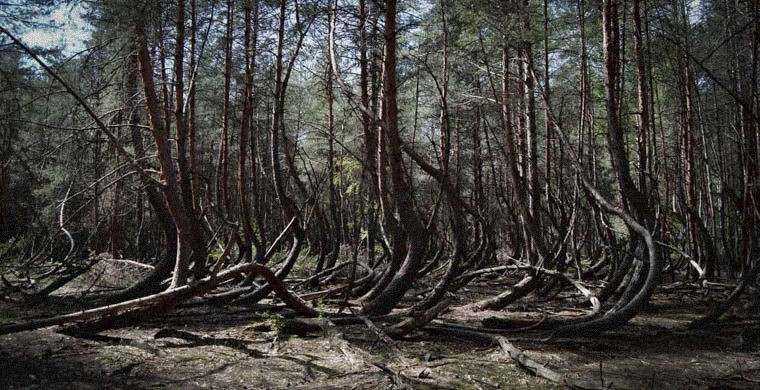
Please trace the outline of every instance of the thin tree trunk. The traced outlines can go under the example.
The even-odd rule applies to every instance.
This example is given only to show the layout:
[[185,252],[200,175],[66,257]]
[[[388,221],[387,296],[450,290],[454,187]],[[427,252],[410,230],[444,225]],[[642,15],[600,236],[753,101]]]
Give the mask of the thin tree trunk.
[[227,0],[227,17],[225,39],[224,38],[225,46],[224,80],[222,118],[222,129],[219,154],[217,166],[217,173],[216,194],[217,202],[224,213],[230,213],[230,198],[227,190],[229,182],[229,166],[228,157],[229,127],[231,83],[232,53],[232,46],[233,30],[232,26],[233,20],[233,0]]
[[190,187],[192,195],[192,206],[196,215],[200,212],[201,203],[200,198],[200,179],[196,148],[197,144],[196,129],[196,97],[195,76],[197,56],[196,48],[197,32],[198,28],[197,23],[197,7],[196,0],[191,0],[190,7],[191,32],[190,37],[190,52],[189,67],[191,70],[191,79],[193,83],[190,87],[188,94],[187,130],[188,138],[189,162]]
[[449,120],[447,101],[448,89],[449,68],[448,64],[449,56],[449,38],[446,22],[445,2],[441,0],[439,4],[441,20],[441,26],[443,34],[443,50],[441,74],[440,89],[440,113],[439,122],[441,130],[440,139],[440,159],[444,175],[448,175],[451,150],[451,130]]
[[[544,0],[543,9],[543,14],[544,18],[543,23],[544,37],[543,44],[544,54],[543,58],[544,62],[544,92],[546,99],[544,110],[545,140],[545,189],[544,200],[548,208],[550,202],[552,189],[552,178],[553,174],[552,170],[553,148],[553,139],[550,132],[550,122],[549,105],[551,101],[550,70],[549,72],[549,27],[548,0]],[[561,175],[561,171],[556,174]]]
[[647,83],[647,63],[644,57],[643,50],[641,7],[642,0],[632,0],[632,6],[634,30],[634,48],[636,60],[637,80],[638,112],[639,131],[638,136],[638,159],[639,181],[639,190],[646,195],[647,192],[647,166],[649,127],[649,106],[648,99],[649,95]]
[[[257,26],[252,27],[252,23],[258,23],[258,0],[247,0],[244,6],[244,18],[245,28],[244,37],[245,59],[245,81],[239,140],[237,184],[241,221],[243,228],[246,251],[251,249],[251,244],[255,249],[257,258],[263,256],[263,248],[253,229],[248,201],[248,178],[246,170],[246,166],[249,138],[251,134],[251,117],[253,93],[253,76],[255,71]],[[253,164],[255,165],[255,156],[252,155]],[[254,6],[250,3],[255,1]]]
[[[375,234],[376,218],[374,205],[377,198],[377,136],[374,131],[375,127],[368,112],[362,111],[361,115],[361,119],[365,145],[364,152],[366,168],[365,172],[369,199],[367,219],[367,237],[368,259],[369,263],[373,265],[375,258]],[[370,108],[369,73],[367,51],[367,35],[366,31],[367,17],[367,8],[365,0],[359,0],[359,26],[358,26],[360,42],[360,58],[359,62],[360,68],[360,74],[361,104],[365,107]]]
[[330,268],[334,265],[339,255],[340,247],[342,240],[341,218],[339,216],[339,210],[335,180],[337,172],[335,166],[335,140],[334,115],[333,108],[334,104],[333,81],[333,75],[332,66],[328,65],[326,71],[327,113],[328,145],[328,158],[327,162],[328,174],[328,190],[330,214],[332,225],[331,230],[332,236],[330,252],[327,261],[327,267]]
[[162,182],[161,189],[165,196],[168,208],[177,231],[177,254],[171,288],[186,285],[190,260],[190,255],[193,250],[193,237],[191,229],[195,221],[188,214],[182,199],[177,171],[173,160],[169,140],[169,133],[161,117],[161,106],[157,97],[153,77],[153,70],[148,49],[144,27],[138,23],[136,27],[136,32],[139,40],[138,57],[146,101],[149,122],[155,143],[161,171],[161,178]]

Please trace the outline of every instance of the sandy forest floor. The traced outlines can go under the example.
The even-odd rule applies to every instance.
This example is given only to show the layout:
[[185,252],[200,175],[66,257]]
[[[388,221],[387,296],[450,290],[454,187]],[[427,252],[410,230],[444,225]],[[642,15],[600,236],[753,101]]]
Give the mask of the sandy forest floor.
[[[139,327],[107,331],[89,340],[56,333],[56,327],[0,336],[0,388],[16,389],[165,388],[269,389],[292,388],[321,389],[367,389],[404,388],[427,389],[518,389],[561,388],[557,385],[530,375],[515,365],[498,347],[449,336],[419,333],[407,340],[386,343],[364,325],[337,327],[301,336],[278,336],[276,331],[260,331],[256,324],[268,323],[276,329],[281,320],[278,314],[259,315],[251,307],[190,305]],[[625,328],[596,337],[544,341],[546,333],[518,332],[504,335],[535,360],[570,377],[598,387],[639,389],[682,388],[760,388],[760,352],[743,350],[739,335],[742,329],[760,325],[760,321],[741,320],[734,317],[703,331],[684,331],[685,324],[727,293],[723,290],[707,294],[688,284],[675,284],[660,288],[651,307]],[[585,309],[575,297],[543,302],[535,297],[504,311],[471,312],[462,305],[501,291],[508,285],[506,279],[477,282],[458,295],[456,304],[442,319],[478,326],[483,319],[493,317],[540,320],[544,315],[581,315]],[[0,322],[12,322],[24,318],[74,310],[78,307],[61,306],[64,301],[28,306],[6,301],[0,304]]]

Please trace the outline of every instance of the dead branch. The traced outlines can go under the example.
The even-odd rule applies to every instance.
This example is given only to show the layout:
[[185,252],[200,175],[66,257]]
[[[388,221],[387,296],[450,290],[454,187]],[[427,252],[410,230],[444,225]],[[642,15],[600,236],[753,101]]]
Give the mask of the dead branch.
[[[0,326],[0,335],[37,329],[45,327],[62,325],[86,320],[97,319],[101,323],[106,320],[138,314],[150,313],[154,315],[161,314],[175,307],[181,302],[193,297],[202,295],[210,291],[219,285],[244,274],[263,276],[271,285],[276,295],[291,308],[300,314],[310,317],[318,316],[316,310],[286,289],[282,283],[271,270],[261,264],[242,264],[203,279],[197,282],[149,296],[123,302],[54,317],[4,325]],[[98,331],[105,330],[97,327]]]
[[447,297],[431,308],[421,313],[412,313],[412,315],[386,330],[391,337],[399,338],[423,327],[447,309],[453,300],[453,297]]
[[528,275],[512,287],[513,288],[495,296],[481,300],[471,305],[474,311],[490,310],[499,310],[516,301],[536,289],[540,283],[540,275]]
[[503,351],[522,369],[531,374],[548,380],[552,382],[564,385],[572,389],[603,389],[604,387],[571,379],[567,375],[559,373],[532,359],[521,350],[515,346],[506,338],[502,336],[489,334],[477,331],[459,329],[454,327],[444,326],[432,326],[424,328],[427,331],[465,338],[490,344],[498,344]]

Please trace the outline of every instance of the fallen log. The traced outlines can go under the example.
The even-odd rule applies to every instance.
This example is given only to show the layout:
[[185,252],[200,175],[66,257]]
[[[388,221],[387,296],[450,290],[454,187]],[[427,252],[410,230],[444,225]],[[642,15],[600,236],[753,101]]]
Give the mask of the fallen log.
[[265,357],[263,353],[257,350],[249,348],[247,341],[233,338],[220,338],[197,334],[181,330],[167,328],[163,328],[153,335],[153,339],[174,338],[187,341],[189,344],[183,346],[187,347],[211,345],[227,347],[243,352],[254,358],[260,358]]
[[391,337],[400,338],[424,326],[432,321],[448,308],[453,300],[451,297],[447,297],[431,308],[421,313],[411,313],[411,316],[406,318],[400,322],[386,330]]
[[471,305],[472,310],[476,311],[493,310],[500,310],[525,296],[536,289],[541,283],[540,275],[528,275],[520,281],[509,290],[492,297],[476,302]]
[[16,323],[0,325],[0,335],[32,330],[52,326],[64,325],[76,322],[97,319],[99,325],[87,327],[101,332],[117,322],[123,323],[125,319],[130,323],[147,319],[144,314],[148,313],[154,316],[162,314],[172,309],[182,302],[193,297],[202,295],[212,290],[217,286],[241,275],[262,276],[269,282],[278,298],[291,308],[300,314],[309,317],[317,316],[317,311],[287,289],[271,270],[261,264],[242,264],[205,278],[192,284],[165,291],[160,293],[119,303],[86,310],[54,317]]

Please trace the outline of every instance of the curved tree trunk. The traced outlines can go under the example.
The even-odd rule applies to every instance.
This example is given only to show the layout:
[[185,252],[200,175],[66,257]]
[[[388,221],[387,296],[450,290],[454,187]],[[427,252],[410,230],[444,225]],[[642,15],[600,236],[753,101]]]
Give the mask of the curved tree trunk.
[[[364,312],[370,315],[376,315],[388,313],[399,303],[405,293],[409,289],[416,278],[416,274],[419,269],[426,251],[426,231],[416,212],[410,187],[408,183],[402,157],[401,142],[398,130],[398,113],[396,97],[396,0],[387,0],[385,8],[385,46],[383,82],[383,114],[384,126],[380,129],[387,142],[387,149],[392,188],[391,198],[398,213],[401,225],[405,233],[406,248],[406,256],[398,271],[385,289],[365,305]],[[394,250],[398,250],[402,245],[396,241]]]

